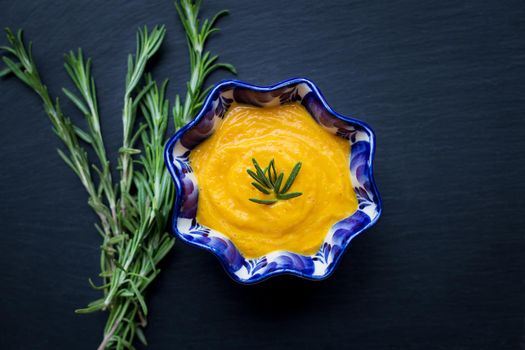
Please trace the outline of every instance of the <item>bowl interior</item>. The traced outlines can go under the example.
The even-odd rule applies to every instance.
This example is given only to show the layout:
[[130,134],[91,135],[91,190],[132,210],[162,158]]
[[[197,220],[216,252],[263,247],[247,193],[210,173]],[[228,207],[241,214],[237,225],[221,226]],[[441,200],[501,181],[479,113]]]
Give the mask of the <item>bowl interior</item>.
[[[313,83],[304,79],[295,79],[269,87],[259,87],[235,81],[227,81],[216,86],[209,95],[199,115],[172,138],[166,147],[166,160],[177,187],[177,196],[173,216],[173,229],[180,238],[189,243],[209,250],[217,256],[231,277],[240,282],[252,283],[279,273],[288,273],[311,279],[323,279],[331,273],[350,240],[377,220],[381,211],[381,202],[372,177],[372,161],[374,150],[374,135],[371,129],[362,122],[338,114],[331,109]],[[349,174],[358,200],[358,210],[352,215],[336,223],[327,234],[319,251],[314,255],[306,256],[284,251],[276,251],[256,259],[246,259],[224,234],[199,224],[196,219],[198,203],[198,186],[189,161],[189,156],[193,148],[208,138],[214,131],[234,101],[238,103],[262,107],[276,106],[282,104],[294,102],[301,103],[320,126],[332,133],[347,140],[351,145]]]

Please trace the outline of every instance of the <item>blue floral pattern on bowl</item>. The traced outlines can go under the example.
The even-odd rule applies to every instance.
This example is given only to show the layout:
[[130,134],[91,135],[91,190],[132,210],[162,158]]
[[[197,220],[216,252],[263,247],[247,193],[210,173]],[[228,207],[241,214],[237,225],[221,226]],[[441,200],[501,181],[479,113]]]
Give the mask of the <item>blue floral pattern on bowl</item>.
[[[371,128],[362,122],[339,114],[332,110],[314,84],[306,79],[298,78],[289,80],[267,87],[261,87],[234,80],[224,81],[218,84],[210,91],[200,112],[191,122],[179,130],[168,142],[165,149],[165,160],[176,186],[176,194],[172,222],[172,230],[179,238],[188,243],[208,250],[215,254],[229,275],[235,280],[242,283],[254,283],[278,274],[290,274],[314,280],[324,279],[332,273],[352,239],[376,222],[381,214],[382,204],[373,177],[372,168],[375,146],[375,136]],[[199,224],[196,219],[198,203],[198,184],[188,159],[192,149],[209,137],[234,101],[238,103],[263,107],[295,102],[302,104],[319,125],[332,133],[348,140],[351,145],[350,160],[350,174],[358,202],[358,210],[352,215],[336,223],[327,233],[324,241],[316,254],[309,256],[302,255],[287,251],[275,251],[255,259],[246,259],[229,238],[222,233]]]

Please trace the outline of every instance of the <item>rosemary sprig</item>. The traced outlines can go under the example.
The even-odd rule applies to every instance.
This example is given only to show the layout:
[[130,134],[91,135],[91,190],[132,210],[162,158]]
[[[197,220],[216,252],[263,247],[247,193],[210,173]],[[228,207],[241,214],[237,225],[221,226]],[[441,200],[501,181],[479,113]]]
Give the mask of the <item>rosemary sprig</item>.
[[299,161],[293,168],[287,180],[282,188],[281,187],[284,177],[284,172],[277,173],[274,159],[271,160],[266,168],[262,169],[254,157],[252,160],[256,171],[247,168],[247,173],[256,181],[251,183],[259,191],[267,195],[274,194],[275,198],[269,199],[263,199],[249,198],[249,200],[255,203],[267,205],[273,204],[280,200],[286,200],[297,197],[302,195],[302,192],[294,192],[288,193],[289,190],[296,178],[303,164]]
[[205,44],[210,35],[220,30],[214,26],[216,22],[221,16],[225,15],[229,12],[225,10],[218,12],[211,20],[205,19],[200,25],[199,14],[200,1],[193,3],[189,0],[181,0],[179,4],[175,4],[178,13],[185,30],[189,52],[191,69],[190,80],[186,83],[187,89],[184,101],[182,103],[180,96],[176,95],[172,111],[174,120],[175,127],[179,128],[188,122],[198,111],[204,102],[206,96],[213,86],[210,86],[203,90],[203,83],[208,76],[213,72],[219,69],[225,69],[236,75],[236,71],[233,65],[225,63],[218,63],[218,55],[211,55],[209,51],[204,51]]
[[[65,87],[62,92],[70,99],[87,121],[87,129],[81,129],[62,113],[58,98],[52,99],[38,72],[31,53],[31,42],[26,48],[21,30],[15,35],[11,30],[5,29],[9,46],[0,47],[14,58],[2,57],[6,67],[0,71],[0,77],[12,73],[39,95],[55,133],[63,142],[66,151],[58,150],[60,156],[77,175],[88,194],[88,202],[99,218],[101,225],[95,225],[103,240],[101,247],[101,285],[97,286],[89,279],[91,286],[104,294],[77,313],[88,313],[101,310],[109,311],[103,339],[98,349],[134,349],[135,338],[146,344],[143,332],[148,312],[145,296],[146,289],[160,272],[158,265],[174,244],[174,237],[165,230],[174,198],[174,188],[168,172],[164,165],[163,155],[169,116],[169,104],[166,94],[167,80],[159,85],[145,72],[148,61],[158,50],[165,36],[165,27],[156,27],[150,31],[145,27],[138,31],[136,54],[128,56],[128,69],[125,84],[122,119],[123,125],[123,142],[118,156],[119,181],[113,181],[110,163],[107,157],[101,130],[95,82],[91,74],[91,60],[85,60],[81,50],[65,54],[65,68],[75,87],[75,93]],[[210,21],[206,20],[200,24],[198,18],[200,2],[194,3],[189,0],[180,0],[176,7],[185,30],[190,52],[191,78],[187,84],[188,90],[183,103],[176,97],[173,112],[174,125],[178,128],[191,118],[202,104],[208,89],[202,90],[205,79],[214,69],[225,68],[234,72],[233,66],[217,62],[217,57],[203,51],[207,39],[215,31],[214,24],[221,12]],[[90,162],[85,146],[91,147],[97,162]]]

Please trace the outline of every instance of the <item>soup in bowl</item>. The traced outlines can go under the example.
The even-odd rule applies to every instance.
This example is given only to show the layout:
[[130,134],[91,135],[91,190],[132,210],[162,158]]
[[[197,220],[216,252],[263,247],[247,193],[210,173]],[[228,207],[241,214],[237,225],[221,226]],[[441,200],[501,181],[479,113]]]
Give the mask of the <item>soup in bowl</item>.
[[196,118],[176,133],[167,144],[165,155],[167,165],[175,182],[177,192],[172,223],[174,233],[185,242],[207,249],[216,255],[230,276],[238,282],[253,283],[274,275],[285,273],[312,279],[323,279],[333,271],[351,239],[374,223],[381,213],[381,202],[372,175],[372,163],[374,152],[374,133],[367,125],[357,120],[339,115],[329,107],[314,84],[306,79],[293,79],[268,87],[259,87],[237,81],[224,81],[213,88]]

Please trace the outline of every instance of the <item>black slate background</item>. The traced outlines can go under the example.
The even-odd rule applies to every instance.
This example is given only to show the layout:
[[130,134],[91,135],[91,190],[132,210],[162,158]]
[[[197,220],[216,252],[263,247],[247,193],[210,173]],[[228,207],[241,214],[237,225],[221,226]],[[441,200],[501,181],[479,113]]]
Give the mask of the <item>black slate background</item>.
[[[238,68],[240,80],[267,85],[295,76],[306,76],[316,82],[336,111],[367,121],[377,132],[376,179],[384,201],[384,214],[376,226],[352,242],[352,246],[332,278],[318,283],[283,276],[249,288],[233,283],[210,254],[180,243],[163,265],[163,273],[150,292],[149,349],[288,349],[292,348],[415,349],[517,349],[523,346],[524,333],[525,221],[525,144],[525,3],[521,1],[241,1],[205,1],[205,16],[227,7],[232,14],[219,23],[223,31],[212,40],[210,48]],[[86,197],[75,177],[54,152],[58,143],[36,97],[14,78],[0,80],[0,267],[0,349],[95,349],[101,337],[104,315],[76,316],[72,311],[99,296],[87,286],[87,277],[97,275],[99,238],[92,227],[95,218],[86,205]],[[35,44],[34,53],[44,78],[53,93],[70,84],[62,67],[62,53],[81,45],[94,60],[105,134],[114,159],[120,138],[120,121],[126,54],[134,50],[134,32],[139,25],[167,24],[168,36],[153,70],[157,78],[171,78],[170,95],[183,91],[188,74],[185,41],[171,1],[2,1],[0,8],[0,26],[23,27]],[[223,73],[214,75],[210,83],[229,76]],[[66,112],[74,110],[66,103]]]

